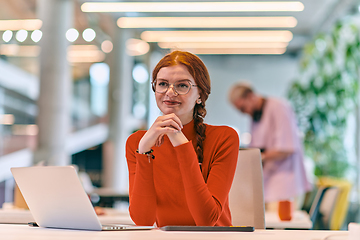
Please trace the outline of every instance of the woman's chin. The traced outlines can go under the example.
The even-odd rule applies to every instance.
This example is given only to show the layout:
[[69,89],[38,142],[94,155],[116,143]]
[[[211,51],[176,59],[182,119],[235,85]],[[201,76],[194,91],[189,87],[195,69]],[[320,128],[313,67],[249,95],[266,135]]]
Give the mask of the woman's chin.
[[171,114],[172,113],[176,114],[176,113],[175,109],[171,108],[165,108],[167,109],[163,109],[162,112],[164,115]]
[[168,106],[164,104],[160,106],[158,104],[158,107],[163,114],[166,115],[166,114],[175,113],[176,115],[177,110],[178,109],[172,106]]

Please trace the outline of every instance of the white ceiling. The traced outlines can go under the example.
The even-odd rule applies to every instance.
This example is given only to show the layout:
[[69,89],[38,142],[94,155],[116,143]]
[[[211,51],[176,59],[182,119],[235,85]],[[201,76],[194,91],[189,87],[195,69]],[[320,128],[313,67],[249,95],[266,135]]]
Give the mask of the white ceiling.
[[297,12],[292,14],[298,21],[298,25],[294,29],[290,30],[294,33],[294,39],[290,43],[289,50],[299,50],[303,45],[314,37],[317,33],[329,31],[335,22],[342,17],[354,11],[358,1],[354,0],[302,0],[301,2],[304,4],[305,8],[303,12]]
[[[294,16],[298,21],[297,27],[290,29],[294,35],[294,39],[289,43],[288,52],[298,51],[307,41],[313,38],[315,34],[321,31],[327,31],[333,24],[339,18],[354,10],[358,0],[301,0],[305,7],[304,11],[300,12],[249,13],[226,13],[208,14],[204,13],[200,14],[196,14],[196,16]],[[5,19],[36,18],[36,0],[0,0],[0,20]],[[110,25],[114,25],[118,17],[125,16],[125,14],[116,13],[106,14],[101,14],[95,13],[90,14],[82,13],[79,6],[86,0],[74,0],[75,4],[75,15],[76,13],[75,28],[84,29],[90,24],[89,19],[98,21],[98,25],[102,28],[103,32],[112,35],[111,30]],[[166,14],[157,14],[157,16],[184,16],[184,14],[164,13]],[[145,16],[150,14],[132,14],[130,15]],[[143,1],[152,2],[148,0],[141,0]],[[210,0],[199,0],[202,1],[212,1]],[[109,21],[113,21],[113,23],[109,24]],[[98,0],[89,0],[92,1],[100,1]],[[279,1],[286,1],[284,0],[276,0]],[[95,14],[97,17],[93,18]],[[185,15],[190,16],[190,14]]]
[[[203,13],[190,14],[178,13],[170,13],[152,14],[146,13],[126,15],[123,13],[111,13],[111,14],[115,22],[117,18],[124,16],[202,16],[294,16],[298,21],[296,28],[290,29],[293,32],[294,36],[288,47],[288,52],[295,52],[301,49],[304,44],[310,40],[319,32],[328,31],[335,21],[345,15],[352,12],[359,1],[355,0],[301,0],[305,7],[304,11],[300,12],[273,12],[251,13],[242,12],[240,13],[213,13],[209,14]],[[88,2],[99,2],[99,0],[80,0],[79,3]],[[155,2],[155,0],[137,0],[143,2]],[[209,1],[219,1],[217,0],[197,0],[201,2]],[[119,1],[109,0],[112,2],[123,2]],[[273,0],[261,0],[264,1],[275,1]],[[279,1],[290,1],[288,0],[276,0]],[[230,2],[234,0],[226,0]]]

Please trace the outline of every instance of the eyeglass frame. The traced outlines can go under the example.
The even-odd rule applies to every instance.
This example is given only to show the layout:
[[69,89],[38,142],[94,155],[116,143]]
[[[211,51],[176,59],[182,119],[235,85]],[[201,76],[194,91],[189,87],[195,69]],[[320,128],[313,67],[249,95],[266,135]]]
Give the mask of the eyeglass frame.
[[[168,82],[169,85],[168,86],[166,90],[167,91],[161,92],[156,91],[156,87],[157,79],[153,81],[152,82],[152,87],[153,91],[158,93],[163,94],[167,92],[169,89],[171,85],[173,90],[177,95],[185,95],[189,93],[191,89],[191,87],[198,87],[198,85],[193,85],[191,81],[188,79],[179,80],[173,83],[169,83],[169,81],[165,80],[161,80],[164,81]],[[180,81],[185,81],[189,82],[190,86],[190,87],[187,93],[183,94],[178,93],[174,86],[177,82],[179,82]]]

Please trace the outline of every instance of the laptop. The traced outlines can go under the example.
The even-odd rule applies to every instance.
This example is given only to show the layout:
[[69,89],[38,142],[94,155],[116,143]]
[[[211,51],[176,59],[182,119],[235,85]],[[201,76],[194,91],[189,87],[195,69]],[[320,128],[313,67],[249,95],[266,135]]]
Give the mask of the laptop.
[[31,167],[11,168],[11,171],[20,190],[38,226],[42,227],[71,229],[92,230],[146,230],[153,229],[153,226],[116,225],[101,225],[88,196],[84,190],[77,174],[76,169],[72,166],[37,166]]

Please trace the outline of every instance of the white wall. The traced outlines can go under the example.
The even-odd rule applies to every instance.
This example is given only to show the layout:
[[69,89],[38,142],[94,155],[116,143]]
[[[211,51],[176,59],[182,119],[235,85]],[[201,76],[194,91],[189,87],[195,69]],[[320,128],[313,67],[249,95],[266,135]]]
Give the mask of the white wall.
[[203,55],[199,57],[203,60],[209,71],[212,83],[212,91],[206,104],[207,114],[205,122],[216,125],[228,125],[233,127],[240,131],[240,133],[249,132],[250,118],[242,114],[232,107],[228,101],[227,95],[230,87],[236,82],[240,80],[247,80],[252,83],[255,91],[266,96],[273,96],[286,98],[287,90],[291,83],[298,75],[298,58],[289,55],[275,56],[243,56],[237,55],[229,56],[211,56]]

